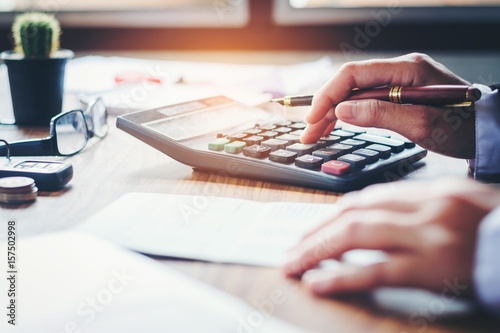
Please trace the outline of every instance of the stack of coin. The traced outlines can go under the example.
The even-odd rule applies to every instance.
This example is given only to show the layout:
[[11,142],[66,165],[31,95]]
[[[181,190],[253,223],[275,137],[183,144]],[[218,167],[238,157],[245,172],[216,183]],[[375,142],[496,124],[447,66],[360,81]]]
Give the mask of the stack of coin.
[[0,178],[0,203],[11,204],[19,204],[34,201],[36,198],[38,190],[33,179],[28,177],[7,177],[3,178]]

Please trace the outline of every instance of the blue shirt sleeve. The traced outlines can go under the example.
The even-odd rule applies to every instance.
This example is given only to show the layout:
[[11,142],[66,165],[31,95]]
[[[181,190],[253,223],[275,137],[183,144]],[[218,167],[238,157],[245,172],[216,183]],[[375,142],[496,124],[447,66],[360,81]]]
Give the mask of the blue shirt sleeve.
[[499,258],[500,252],[500,207],[498,207],[488,214],[481,222],[478,230],[474,269],[473,275],[476,294],[479,301],[485,308],[496,314],[500,314],[500,262]]
[[475,84],[474,86],[480,89],[482,93],[481,98],[475,104],[476,130],[476,152],[475,159],[469,162],[474,174],[474,178],[484,181],[500,181],[500,97],[497,90],[492,91],[489,87],[483,85]]
[[[481,222],[478,229],[473,276],[476,294],[479,301],[485,308],[496,314],[500,314],[500,262],[499,258],[500,252],[500,205],[487,215]],[[480,89],[482,93],[481,99],[475,103],[476,131],[476,153],[475,160],[470,161],[470,165],[476,179],[484,181],[498,181],[500,177],[500,99],[498,90],[493,90],[483,85],[475,84],[474,86]]]

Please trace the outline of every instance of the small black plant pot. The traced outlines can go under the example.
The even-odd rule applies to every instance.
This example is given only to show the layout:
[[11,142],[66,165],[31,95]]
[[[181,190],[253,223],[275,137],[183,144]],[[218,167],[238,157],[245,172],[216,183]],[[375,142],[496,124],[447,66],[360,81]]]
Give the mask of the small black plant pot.
[[15,121],[16,124],[37,125],[43,125],[48,126],[52,117],[56,115],[62,111],[62,107],[64,87],[64,77],[66,62],[73,57],[74,53],[69,50],[58,50],[52,57],[25,58],[18,53],[10,51],[2,52],[0,56],[7,67],[13,108]]

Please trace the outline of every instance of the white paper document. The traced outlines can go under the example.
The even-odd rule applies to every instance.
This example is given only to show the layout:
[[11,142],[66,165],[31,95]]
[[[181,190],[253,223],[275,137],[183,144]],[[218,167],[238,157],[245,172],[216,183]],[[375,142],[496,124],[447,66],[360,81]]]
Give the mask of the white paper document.
[[[88,234],[71,231],[21,239],[17,243],[18,271],[12,278],[16,281],[9,287],[9,282],[4,275],[0,281],[0,302],[4,310],[3,319],[0,323],[0,333],[64,332],[108,333],[113,332],[133,333],[142,332],[154,333],[159,332],[193,333],[248,332],[258,333],[281,332],[304,332],[280,320],[247,305],[240,300],[166,267],[151,259],[120,248]],[[15,319],[5,316],[7,304],[13,304],[14,311],[8,311]],[[7,268],[6,256],[1,256],[0,265]],[[258,322],[252,319],[256,313],[264,319]],[[8,296],[8,288],[15,289],[15,295]],[[14,320],[15,325],[9,324],[7,319]]]
[[145,193],[128,193],[82,224],[79,229],[102,237],[130,249],[147,254],[228,263],[235,263],[268,266],[278,266],[282,264],[287,250],[298,242],[305,232],[322,222],[337,210],[337,206],[333,204],[318,204],[287,202],[261,202],[231,198]]

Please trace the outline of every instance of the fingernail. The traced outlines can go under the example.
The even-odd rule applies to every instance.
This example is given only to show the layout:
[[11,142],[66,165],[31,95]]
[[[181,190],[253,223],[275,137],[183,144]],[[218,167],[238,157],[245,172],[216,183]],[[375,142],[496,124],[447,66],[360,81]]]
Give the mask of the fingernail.
[[283,265],[283,271],[287,277],[296,277],[301,275],[299,274],[303,273],[300,271],[300,266],[295,262],[288,262]]
[[303,119],[308,120],[311,115],[311,108],[309,108],[305,115],[305,118]]
[[308,271],[303,275],[302,280],[313,292],[317,294],[321,294],[330,293],[332,289],[332,285],[334,284],[334,280],[330,274],[326,274],[320,271]]
[[357,103],[355,102],[341,102],[336,108],[336,115],[339,119],[344,120],[356,119],[357,109]]

